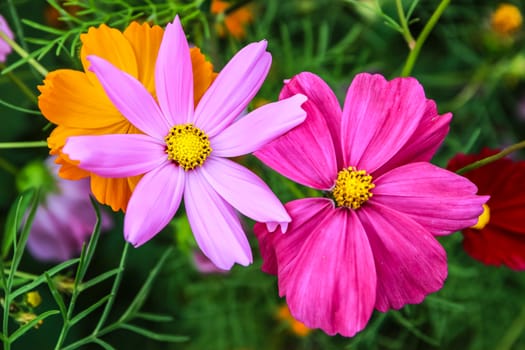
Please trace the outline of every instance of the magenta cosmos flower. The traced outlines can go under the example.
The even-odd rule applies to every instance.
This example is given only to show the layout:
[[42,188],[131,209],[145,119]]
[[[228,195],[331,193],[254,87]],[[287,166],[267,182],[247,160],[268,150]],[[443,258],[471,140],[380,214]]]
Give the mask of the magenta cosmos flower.
[[220,268],[229,269],[235,262],[247,266],[252,260],[250,246],[241,226],[236,210],[255,220],[281,226],[284,231],[290,218],[283,206],[263,181],[247,169],[228,159],[252,152],[302,122],[306,115],[300,105],[307,99],[301,94],[262,107],[241,118],[237,119],[257,92],[268,72],[272,57],[266,50],[266,41],[250,44],[233,57],[203,96],[198,105],[194,109],[192,69],[188,44],[177,16],[173,23],[168,25],[165,31],[155,67],[155,80],[158,103],[136,79],[116,68],[108,62],[96,56],[88,56],[92,70],[97,76],[110,99],[123,115],[144,134],[110,135],[69,137],[63,150],[71,159],[80,161],[79,167],[105,177],[126,177],[145,174],[136,187],[129,202],[124,223],[124,237],[135,246],[145,243],[165,227],[176,213],[183,196],[187,216],[197,243],[206,256]]
[[[4,63],[7,59],[7,55],[11,53],[12,49],[10,45],[0,38],[0,63]],[[6,36],[12,40],[14,36],[6,21],[2,15],[0,15],[0,31],[2,31]]]
[[446,253],[434,236],[445,235],[476,223],[487,197],[476,196],[477,187],[467,179],[428,163],[448,132],[451,113],[439,116],[434,102],[427,99],[420,84],[414,78],[398,78],[388,82],[381,75],[360,74],[356,76],[348,90],[343,110],[329,87],[316,75],[306,72],[298,75],[286,84],[279,98],[285,99],[297,93],[305,94],[309,99],[303,106],[308,115],[303,124],[259,150],[255,155],[274,170],[299,183],[325,192],[326,197],[298,199],[284,205],[293,219],[286,234],[270,233],[265,225],[258,223],[255,228],[264,261],[263,270],[278,275],[279,295],[285,296],[293,316],[310,328],[322,328],[326,333],[352,336],[365,327],[374,309],[381,311],[400,308],[407,303],[419,303],[428,294],[441,288],[447,274]]

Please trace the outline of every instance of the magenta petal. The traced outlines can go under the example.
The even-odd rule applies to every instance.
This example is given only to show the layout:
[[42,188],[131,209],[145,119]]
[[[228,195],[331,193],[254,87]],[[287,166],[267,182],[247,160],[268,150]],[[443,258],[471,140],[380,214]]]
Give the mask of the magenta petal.
[[94,55],[91,55],[87,57],[91,63],[90,70],[94,72],[104,88],[109,98],[120,112],[137,128],[147,134],[163,141],[169,130],[173,125],[165,117],[154,99],[143,85],[136,79],[127,73],[120,70],[107,61]]
[[161,109],[170,122],[171,126],[190,122],[193,116],[194,107],[193,94],[193,81],[192,64],[188,44],[178,16],[176,16],[173,22],[166,26],[155,67],[155,79],[156,93]]
[[[293,219],[289,229],[295,233],[290,235],[286,234],[287,238],[283,240],[284,236],[282,232],[270,230],[264,223],[256,223],[254,227],[254,232],[259,242],[263,263],[262,270],[268,273],[277,274],[277,257],[279,260],[279,264],[287,265],[294,260],[302,245],[313,229],[318,226],[321,219],[329,214],[334,207],[331,200],[324,198],[306,198],[292,201],[286,204],[285,208]],[[277,249],[279,252],[279,256],[274,255]]]
[[80,136],[69,137],[66,142],[63,151],[72,160],[80,161],[79,167],[85,170],[95,173],[100,176],[109,177],[125,177],[143,174],[159,166],[168,160],[164,150],[164,145],[148,135],[136,134],[116,134],[114,135]]
[[184,189],[186,174],[182,168],[171,163],[168,163],[163,166],[153,170],[145,175],[139,182],[134,190],[127,207],[124,223],[124,233],[125,239],[136,247],[140,246],[148,241],[158,233],[171,221],[177,210],[181,201]]
[[197,168],[188,174],[184,197],[187,216],[196,241],[203,253],[220,269],[229,270],[236,263],[246,266],[252,262],[251,250],[246,236],[241,226],[240,221],[234,209],[219,196]]
[[390,309],[398,309],[407,304],[414,304],[422,302],[426,295],[441,289],[447,274],[447,266],[446,253],[440,244],[428,231],[404,214],[398,212],[378,204],[374,204],[369,206],[360,208],[357,213],[367,233],[373,251],[377,273],[377,297],[375,307],[380,311],[384,312]]
[[301,107],[308,113],[305,121],[287,133],[271,142],[253,154],[272,169],[296,182],[313,188],[327,190],[333,187],[337,174],[338,168],[333,136],[331,130],[340,119],[340,108],[333,96],[333,93],[320,78],[310,73],[301,73],[286,84],[281,93],[281,97],[287,96],[293,93],[300,93],[306,95],[308,99]]
[[406,143],[412,136],[425,112],[426,106],[426,98],[422,87],[414,78],[397,78],[388,82],[380,75],[374,75],[363,73],[356,76],[348,90],[344,106],[341,131],[343,156],[345,167],[352,166],[365,170],[369,173],[373,172],[393,157]]
[[374,181],[376,187],[372,190],[374,195],[371,200],[375,203],[379,203],[409,216],[434,235],[445,235],[476,224],[478,217],[483,211],[482,205],[488,200],[488,196],[477,196],[477,187],[468,179],[456,174],[428,163],[413,163],[395,169],[388,172]]
[[252,219],[261,222],[271,222],[282,223],[292,221],[281,203],[268,186],[256,175],[246,168],[230,160],[223,158],[210,157],[206,161],[201,169],[205,179],[222,198],[240,212]]
[[335,149],[338,167],[338,169],[342,168],[341,140],[341,120],[342,112],[339,101],[334,93],[328,85],[318,76],[309,72],[302,72],[286,82],[278,98],[283,99],[298,93],[306,95],[308,99],[307,103],[303,104],[303,107],[309,116],[313,115],[317,118],[323,118],[331,136],[333,147],[328,140],[322,140],[327,143],[322,146],[327,150]]
[[[365,327],[372,313],[375,302],[376,278],[373,255],[365,232],[355,213],[344,209],[334,209],[330,200],[316,199],[305,199],[288,203],[287,207],[293,219],[287,234],[273,234],[273,246],[278,260],[280,296],[285,296],[292,315],[310,328],[320,328],[330,335],[339,333],[345,336],[352,336]],[[257,237],[261,240],[261,227],[256,228]]]
[[393,158],[386,163],[379,169],[375,171],[375,175],[381,174],[389,170],[411,162],[429,162],[436,152],[444,140],[449,130],[449,125],[453,115],[449,113],[442,115],[438,115],[435,102],[427,99],[425,112],[417,128],[414,132],[412,136]]
[[301,105],[307,100],[304,95],[298,94],[289,98],[273,103],[265,105],[255,110],[237,121],[225,129],[211,140],[211,146],[215,156],[224,157],[233,157],[243,155],[254,152],[269,142],[280,136],[304,121],[306,114]]
[[248,105],[258,91],[264,80],[269,70],[271,63],[271,55],[266,51],[267,41],[262,41],[247,45],[234,56],[223,69],[203,96],[195,111],[194,124],[206,132],[211,137],[215,136],[232,123]]

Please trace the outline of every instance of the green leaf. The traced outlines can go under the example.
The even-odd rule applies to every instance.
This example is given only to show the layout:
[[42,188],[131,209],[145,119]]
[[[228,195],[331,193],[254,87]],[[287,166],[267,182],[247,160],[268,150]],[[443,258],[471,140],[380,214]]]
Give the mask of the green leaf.
[[91,287],[123,271],[123,268],[116,268],[101,274],[98,276],[86,282],[82,283],[79,287],[79,289],[81,292],[86,290]]
[[31,203],[31,199],[33,198],[35,190],[34,189],[30,189],[18,196],[13,204],[10,209],[6,221],[5,228],[5,232],[2,244],[2,259],[6,259],[12,246],[17,234],[19,226],[27,209]]
[[66,320],[67,316],[67,310],[61,295],[59,291],[57,289],[54,282],[53,281],[50,276],[46,271],[44,275],[46,279],[51,293],[60,310],[61,315],[64,320]]
[[84,310],[76,315],[75,317],[71,319],[70,324],[73,325],[77,323],[91,313],[96,309],[102,305],[110,298],[112,294],[108,294],[94,304]]
[[42,320],[52,315],[53,315],[61,313],[57,310],[49,310],[39,315],[33,320],[22,326],[11,335],[8,339],[9,342],[12,343],[21,336],[34,327]]
[[135,314],[135,318],[155,322],[169,322],[173,321],[173,317],[168,315],[154,314],[141,312]]
[[34,289],[41,284],[47,281],[45,274],[48,274],[49,276],[53,276],[59,272],[77,263],[78,263],[78,258],[76,258],[62,263],[48,270],[42,275],[41,275],[32,282],[27,284],[12,292],[11,296],[11,300],[21,295]]
[[98,338],[94,338],[93,341],[93,343],[95,343],[99,345],[105,349],[108,350],[116,350],[116,348],[115,348],[108,343],[104,341],[103,340]]
[[100,223],[101,219],[99,207],[95,201],[91,196],[90,198],[91,202],[96,214],[96,222],[88,244],[82,250],[80,258],[80,262],[77,271],[75,283],[76,288],[83,279],[90,263],[92,259],[97,245],[100,234]]
[[174,249],[170,246],[164,253],[151,271],[143,285],[128,308],[119,319],[120,322],[124,322],[130,319],[136,313],[140,310],[146,299],[153,284],[154,280],[160,271],[165,261]]
[[172,342],[184,342],[190,339],[186,336],[182,336],[167,334],[159,334],[137,326],[125,323],[120,325],[120,328],[128,330],[136,333],[143,336],[157,341]]

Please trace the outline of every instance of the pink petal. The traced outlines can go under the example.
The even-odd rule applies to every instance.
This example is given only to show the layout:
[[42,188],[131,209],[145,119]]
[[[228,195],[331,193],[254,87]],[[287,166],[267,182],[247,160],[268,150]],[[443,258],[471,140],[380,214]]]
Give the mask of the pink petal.
[[154,99],[143,85],[136,79],[127,73],[120,70],[107,61],[94,55],[91,55],[86,58],[91,62],[90,70],[94,72],[104,88],[108,96],[118,110],[136,127],[143,132],[159,140],[163,140],[168,133],[169,129],[174,125],[165,117]]
[[165,145],[159,142],[155,139],[147,135],[137,134],[117,134],[113,135],[81,136],[74,136],[68,138],[62,151],[73,160],[81,161],[79,167],[104,177],[125,177],[143,174],[152,170],[167,162],[167,157],[164,150]]
[[412,136],[393,158],[390,160],[379,169],[374,172],[376,176],[389,170],[411,162],[429,162],[443,142],[449,130],[449,125],[453,115],[449,113],[442,115],[438,115],[435,102],[427,99],[425,112],[417,128],[414,132]]
[[356,76],[348,90],[343,111],[341,134],[342,140],[342,148],[345,167],[353,166],[371,173],[392,158],[406,143],[412,136],[425,112],[426,106],[426,100],[424,92],[420,84],[413,78],[397,78],[388,82],[380,75],[374,75],[363,73]]
[[166,163],[165,165],[157,168],[146,174],[139,182],[134,190],[127,207],[124,223],[124,233],[125,239],[136,247],[140,246],[148,241],[163,229],[172,219],[180,205],[184,189],[186,178],[184,170],[182,168],[171,163]]
[[372,190],[373,194],[372,201],[393,209],[410,217],[434,235],[445,235],[476,224],[478,217],[483,211],[482,205],[488,200],[488,196],[476,196],[477,188],[470,180],[451,172],[428,163],[412,163],[395,169],[388,172],[374,181],[376,187]]
[[373,255],[365,232],[355,213],[344,209],[334,209],[331,203],[317,199],[307,199],[293,202],[289,209],[293,219],[288,233],[284,235],[277,234],[274,239],[275,245],[275,252],[279,260],[279,290],[281,296],[285,296],[292,315],[310,328],[320,328],[330,335],[339,333],[345,336],[352,336],[365,327],[373,311],[375,300],[376,278]]
[[[4,40],[0,39],[0,63],[2,63],[6,61],[7,57],[12,51],[12,50],[11,46],[7,44]],[[3,16],[0,15],[0,31],[2,31],[6,36],[12,40],[14,39],[14,36],[11,30]]]
[[304,121],[307,113],[300,107],[306,100],[305,95],[297,94],[287,99],[265,105],[255,110],[237,121],[225,129],[211,140],[211,145],[215,156],[224,157],[233,157],[252,153],[271,141],[280,136]]
[[282,223],[292,221],[281,203],[268,186],[256,175],[246,168],[230,160],[223,158],[209,157],[201,168],[203,177],[216,192],[220,196],[229,204],[243,214],[254,220],[261,222],[273,222]]
[[155,68],[156,95],[160,106],[165,115],[172,126],[189,122],[192,118],[194,109],[193,103],[193,81],[192,64],[188,44],[178,16],[176,16],[173,22],[167,25],[164,33]]
[[324,119],[332,140],[333,146],[324,145],[326,149],[335,148],[338,167],[338,169],[342,168],[341,137],[341,120],[342,112],[340,104],[336,96],[328,85],[318,76],[313,73],[307,72],[302,72],[286,82],[279,96],[280,100],[298,93],[305,94],[308,98],[308,102],[303,105],[303,107],[309,116],[315,113],[316,117]]
[[266,50],[267,42],[263,40],[257,43],[253,43],[246,46],[235,55],[222,70],[213,83],[203,96],[195,111],[194,120],[194,124],[206,132],[210,138],[215,136],[232,123],[248,105],[258,91],[264,80],[269,70],[271,63],[271,56]]
[[272,169],[298,183],[314,188],[327,190],[333,187],[337,175],[338,167],[334,142],[335,124],[340,122],[340,108],[330,88],[318,77],[310,73],[301,73],[286,84],[281,93],[281,99],[296,93],[305,94],[308,99],[301,107],[308,113],[305,121],[289,132],[271,142],[253,154]]
[[207,182],[201,172],[197,169],[189,173],[184,194],[187,216],[196,241],[203,253],[220,269],[229,270],[236,263],[246,266],[252,262],[251,250],[246,236],[241,226],[238,216],[232,207],[221,198]]
[[404,214],[390,209],[379,204],[372,204],[369,206],[361,207],[357,212],[366,232],[373,251],[377,273],[377,297],[375,307],[383,313],[390,309],[398,309],[407,304],[413,304],[422,302],[426,295],[441,289],[447,274],[447,268],[446,253],[440,244],[428,231]]

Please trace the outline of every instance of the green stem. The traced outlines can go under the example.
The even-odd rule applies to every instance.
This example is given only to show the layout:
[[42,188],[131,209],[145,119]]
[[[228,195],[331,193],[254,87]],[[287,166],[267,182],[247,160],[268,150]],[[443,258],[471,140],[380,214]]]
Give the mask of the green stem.
[[8,37],[1,29],[0,31],[0,39],[4,40],[7,44],[13,48],[23,59],[27,59],[27,62],[31,65],[43,76],[47,76],[48,72],[44,67],[33,58],[29,56],[31,55],[15,42]]
[[504,149],[498,153],[494,155],[487,157],[472,163],[456,171],[459,174],[463,174],[467,172],[478,168],[488,164],[504,157],[515,151],[520,149],[525,148],[525,140],[520,142],[512,145]]
[[441,0],[439,5],[429,20],[424,27],[422,31],[416,40],[414,48],[410,52],[408,56],[402,71],[401,76],[405,77],[410,75],[424,43],[444,11],[447,7],[451,0]]
[[525,329],[525,304],[520,313],[514,320],[509,327],[507,331],[500,341],[496,349],[499,350],[510,350],[518,339],[522,336]]
[[[25,83],[14,74],[11,71],[6,74],[9,79],[32,101],[35,105],[38,105],[38,100],[36,96]],[[0,72],[5,68],[4,64],[0,63]]]
[[[32,281],[36,280],[39,276],[32,274],[24,272],[18,271],[16,271],[15,274],[16,277],[23,278],[23,279]],[[5,268],[4,269],[4,273],[9,273],[9,270]]]
[[16,176],[18,172],[18,169],[8,161],[6,159],[2,158],[0,158],[0,168],[11,174]]
[[9,149],[28,148],[32,148],[47,147],[47,141],[26,141],[22,142],[0,142],[0,149]]
[[127,242],[124,247],[119,266],[120,272],[116,277],[113,284],[111,291],[111,295],[109,299],[106,304],[100,319],[99,320],[94,331],[93,330],[93,335],[97,335],[104,324],[112,308],[119,287],[123,276],[123,272],[128,252],[129,245]]
[[396,0],[396,5],[398,14],[401,24],[403,31],[403,36],[408,45],[409,49],[413,51],[415,44],[415,40],[412,35],[408,27],[408,22],[404,12],[402,4],[402,0]]

